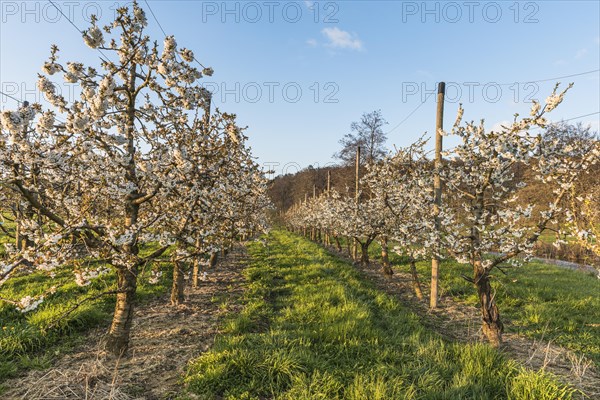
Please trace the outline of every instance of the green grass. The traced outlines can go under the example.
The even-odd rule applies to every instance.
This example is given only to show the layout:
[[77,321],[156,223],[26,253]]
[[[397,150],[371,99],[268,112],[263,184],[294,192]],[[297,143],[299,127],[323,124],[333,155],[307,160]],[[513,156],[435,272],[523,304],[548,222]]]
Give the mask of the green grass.
[[[576,271],[538,262],[531,262],[521,267],[504,269],[506,276],[496,269],[493,274],[493,283],[500,312],[505,324],[505,331],[522,334],[530,338],[550,340],[555,344],[565,347],[589,358],[600,368],[600,280],[592,274]],[[470,305],[478,306],[478,300],[474,286],[460,275],[472,276],[470,266],[450,261],[444,261],[441,266],[440,281],[441,295],[448,296]],[[390,252],[390,260],[395,269],[407,271],[409,267],[406,259]],[[423,282],[427,284],[430,279],[430,262],[426,261],[417,263],[417,268]],[[380,246],[374,242],[369,251],[373,260],[380,257]]]
[[[17,300],[27,295],[35,296],[44,293],[52,286],[58,287],[56,293],[50,295],[36,310],[26,313],[22,313],[6,302],[0,301],[0,382],[32,368],[44,369],[49,367],[56,356],[69,350],[84,339],[84,333],[95,327],[107,327],[114,308],[114,296],[104,296],[97,300],[87,302],[50,329],[55,321],[80,300],[115,288],[115,276],[111,273],[94,280],[89,286],[80,287],[75,284],[72,268],[65,266],[56,270],[54,279],[50,279],[47,273],[37,272],[12,278],[0,287],[0,297]],[[150,267],[147,267],[138,284],[138,300],[143,302],[158,298],[168,289],[170,273],[165,273],[157,286],[145,283]]]
[[450,343],[424,328],[416,315],[402,307],[395,299],[373,288],[351,265],[329,254],[321,247],[297,236],[280,231],[273,231],[268,238],[268,246],[253,242],[250,247],[251,261],[245,272],[247,282],[243,311],[228,318],[212,349],[190,363],[185,381],[187,391],[205,399],[389,399],[565,399],[573,397],[574,391],[560,384],[550,375],[526,370],[487,345]]

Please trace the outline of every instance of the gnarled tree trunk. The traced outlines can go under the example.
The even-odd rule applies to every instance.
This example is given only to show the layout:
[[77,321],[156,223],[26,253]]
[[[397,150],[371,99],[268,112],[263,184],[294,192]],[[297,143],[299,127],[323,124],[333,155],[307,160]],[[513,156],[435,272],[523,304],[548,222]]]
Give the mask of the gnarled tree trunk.
[[118,268],[116,272],[117,274],[117,288],[116,303],[112,321],[106,340],[106,349],[116,355],[122,356],[127,350],[129,343],[129,338],[132,322],[137,284],[137,267],[128,268]]
[[[127,266],[118,266],[117,271],[117,297],[113,318],[106,341],[106,349],[119,356],[125,354],[129,345],[129,339],[135,303],[135,298],[137,287],[138,264]],[[126,90],[129,95],[125,121],[127,142],[126,147],[126,153],[129,159],[125,172],[126,181],[133,184],[136,188],[140,185],[136,174],[135,155],[136,151],[135,142],[135,130],[136,98],[137,92],[135,83],[137,76],[136,66],[134,62],[130,68]],[[126,198],[125,205],[125,228],[130,229],[138,222],[138,218],[140,206],[136,201],[139,197],[138,189],[133,189]],[[127,256],[137,256],[139,249],[135,235],[129,242],[123,245],[122,250]]]
[[480,305],[482,316],[482,324],[483,332],[490,344],[495,347],[499,347],[502,342],[503,324],[501,321],[499,312],[495,301],[495,297],[492,293],[489,271],[485,270],[480,259],[474,261],[474,282],[477,289],[480,301]]

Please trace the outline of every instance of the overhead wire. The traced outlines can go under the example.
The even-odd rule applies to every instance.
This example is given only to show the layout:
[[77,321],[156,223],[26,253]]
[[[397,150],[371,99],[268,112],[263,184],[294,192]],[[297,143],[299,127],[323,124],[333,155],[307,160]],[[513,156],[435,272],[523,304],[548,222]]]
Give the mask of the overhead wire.
[[[490,84],[495,84],[499,86],[508,86],[518,84],[540,83],[545,82],[551,81],[555,81],[568,78],[581,76],[600,72],[600,69],[593,70],[567,75],[550,78],[541,79],[529,81],[517,81],[510,83],[495,83],[491,82]],[[424,105],[433,93],[433,92],[427,95],[423,101],[422,101],[395,126],[385,133],[388,134],[392,132],[402,125]],[[575,117],[562,121],[568,121],[568,120],[581,118],[592,115],[599,114],[597,113],[592,113],[577,117]]]
[[425,99],[421,102],[403,119],[396,125],[388,131],[385,133],[388,134],[392,132],[403,124],[417,111],[426,103],[429,98],[433,93],[433,92],[427,95]]
[[[152,9],[148,1],[149,0],[144,0],[145,3],[154,19],[165,37],[167,37],[168,36],[162,25],[158,19],[156,15]],[[193,60],[194,59],[203,69],[206,68],[202,63],[198,61],[194,54]]]
[[[84,32],[62,11],[60,7],[57,6],[53,1],[54,0],[48,0],[50,4],[54,6],[61,15],[66,18],[71,25],[83,36]],[[105,58],[104,62],[110,62],[110,58],[100,49],[96,48],[101,55]]]

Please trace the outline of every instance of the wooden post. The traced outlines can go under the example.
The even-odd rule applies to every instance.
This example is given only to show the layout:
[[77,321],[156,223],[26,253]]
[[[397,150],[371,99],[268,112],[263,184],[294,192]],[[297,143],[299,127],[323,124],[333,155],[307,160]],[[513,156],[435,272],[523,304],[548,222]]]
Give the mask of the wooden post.
[[[313,240],[319,242],[320,240],[320,231],[317,227],[313,227],[312,229],[313,235]],[[316,199],[316,184],[313,184],[313,199]]]
[[[328,199],[330,197],[331,181],[331,172],[329,169],[327,172],[327,178],[326,195]],[[325,245],[328,246],[331,244],[330,241],[329,229],[325,229]]]
[[[441,179],[439,171],[442,165],[442,137],[444,104],[445,88],[445,82],[440,82],[438,86],[436,124],[436,130],[435,135],[436,139],[434,167],[434,227],[439,236],[441,225],[439,214],[442,200],[442,188]],[[435,245],[434,251],[435,253],[432,258],[431,283],[430,300],[430,309],[435,309],[438,305],[439,271],[440,259],[438,254],[440,250],[438,241]]]
[[[305,197],[304,204],[306,205],[308,201],[308,193],[305,193]],[[307,237],[307,228],[308,227],[304,226],[304,231],[303,235],[306,237]]]
[[359,189],[359,175],[360,157],[361,149],[359,145],[357,148],[355,166],[355,200],[358,205]]
[[[359,193],[359,178],[360,158],[361,150],[360,146],[357,146],[356,158],[355,165],[355,195],[356,213],[358,213]],[[358,242],[355,238],[353,242],[352,256],[355,261],[358,259]]]

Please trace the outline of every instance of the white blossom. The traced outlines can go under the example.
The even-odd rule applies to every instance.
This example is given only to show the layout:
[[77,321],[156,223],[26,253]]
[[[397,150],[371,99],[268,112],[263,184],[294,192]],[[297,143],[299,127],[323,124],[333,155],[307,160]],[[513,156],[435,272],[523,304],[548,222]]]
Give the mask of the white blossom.
[[98,27],[94,25],[88,30],[84,33],[83,37],[85,42],[87,46],[94,49],[99,47],[104,44],[104,37],[102,31]]

